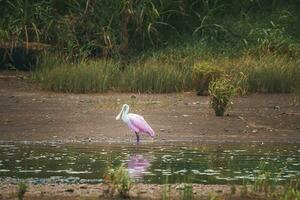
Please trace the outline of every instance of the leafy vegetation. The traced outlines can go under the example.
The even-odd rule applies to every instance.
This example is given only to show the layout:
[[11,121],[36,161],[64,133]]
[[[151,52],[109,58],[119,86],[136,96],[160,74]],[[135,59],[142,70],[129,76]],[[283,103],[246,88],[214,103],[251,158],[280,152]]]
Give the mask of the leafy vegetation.
[[207,94],[208,90],[208,87],[210,82],[215,80],[220,77],[223,72],[222,73],[222,69],[219,68],[221,67],[217,67],[209,63],[205,62],[206,63],[198,63],[193,66],[193,73],[192,71],[193,79],[194,83],[197,90],[197,94],[199,95],[203,95]]
[[162,199],[164,200],[168,200],[170,199],[171,185],[168,180],[169,180],[168,175],[164,176],[164,182],[162,188],[163,186],[162,191],[163,189],[162,194]]
[[115,191],[117,191],[120,197],[125,198],[129,197],[129,192],[133,184],[133,181],[129,175],[128,170],[124,165],[122,165],[116,168],[112,168],[108,169],[107,174],[105,177],[105,180],[107,184],[109,184],[108,192],[109,192],[112,197],[115,193]]
[[[0,62],[0,68],[9,68],[13,65],[17,68],[27,68],[35,70],[34,78],[46,89],[68,92],[104,92],[108,90],[139,92],[167,92],[186,91],[196,89],[199,94],[205,94],[209,83],[214,76],[218,77],[219,71],[229,74],[235,78],[231,79],[239,89],[241,94],[252,92],[293,92],[299,90],[299,82],[300,28],[296,25],[300,20],[300,9],[298,1],[269,0],[263,1],[259,0],[255,1],[249,0],[238,2],[230,0],[163,1],[153,0],[121,0],[111,1],[71,0],[65,1],[49,0],[41,2],[33,0],[0,1],[0,8],[4,17],[0,18],[0,54],[2,58]],[[49,61],[49,56],[40,56],[44,51],[48,54],[57,57],[58,62]]]
[[19,200],[23,200],[24,196],[27,191],[28,186],[27,185],[25,182],[19,182],[18,185],[18,193],[17,191],[18,198]]
[[229,104],[231,99],[235,93],[235,87],[231,84],[231,80],[228,77],[224,76],[214,81],[210,82],[209,87],[209,91],[211,98],[211,105],[215,112],[216,116],[224,116],[224,114]]
[[184,185],[182,197],[182,200],[192,200],[193,198],[193,188],[192,184],[189,184],[185,183]]

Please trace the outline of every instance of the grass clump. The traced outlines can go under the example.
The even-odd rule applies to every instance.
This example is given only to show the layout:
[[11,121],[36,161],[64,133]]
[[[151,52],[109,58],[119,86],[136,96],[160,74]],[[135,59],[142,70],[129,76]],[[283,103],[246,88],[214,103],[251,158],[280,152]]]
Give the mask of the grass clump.
[[84,61],[77,64],[65,63],[60,63],[54,67],[42,66],[43,70],[39,71],[34,75],[36,79],[40,82],[43,88],[48,89],[55,91],[70,92],[80,93],[93,92],[105,92],[110,88],[114,86],[115,77],[118,73],[119,68],[118,63],[108,60],[103,60],[99,61],[89,61],[91,62]]
[[236,57],[229,57],[222,55],[204,54],[201,49],[206,48],[201,42],[194,44],[186,44],[179,47],[167,48],[154,53],[143,54],[133,59],[129,63],[121,65],[121,62],[117,59],[82,60],[75,64],[63,59],[58,55],[47,55],[42,58],[35,70],[33,76],[41,85],[45,89],[56,91],[88,93],[89,92],[104,92],[110,90],[121,92],[164,93],[187,91],[197,90],[198,95],[205,95],[208,89],[209,83],[225,74],[230,74],[232,83],[240,94],[260,92],[265,93],[285,93],[296,92],[300,90],[300,60],[287,55],[269,52],[263,53],[256,55],[248,51]]
[[123,166],[125,165],[122,165],[116,168],[112,168],[108,169],[107,174],[105,177],[106,182],[109,184],[109,191],[108,191],[112,197],[115,193],[116,190],[121,198],[128,198],[130,189],[132,188],[133,182],[132,178],[129,176],[128,169]]
[[25,182],[19,182],[18,185],[18,189],[17,193],[18,197],[19,200],[23,200],[24,196],[27,191],[28,186],[27,185]]
[[46,56],[42,61],[32,77],[39,82],[43,88],[55,91],[80,93],[95,92],[104,92],[110,90],[125,92],[148,92],[161,93],[178,92],[192,89],[191,76],[190,69],[177,67],[161,63],[150,59],[144,62],[136,62],[129,65],[124,69],[121,69],[121,62],[110,60],[84,61],[75,64],[56,59],[52,56]]
[[291,199],[296,200],[300,200],[300,181],[299,176],[290,180],[290,182],[285,188],[283,194],[280,195],[279,200],[287,200]]
[[265,170],[265,164],[263,161],[259,166],[258,173],[255,177],[253,185],[253,190],[256,192],[264,192],[266,197],[271,194],[275,191],[278,180],[274,173]]
[[228,77],[224,76],[214,81],[210,82],[209,87],[209,93],[211,97],[210,99],[212,108],[214,109],[216,116],[224,116],[224,114],[229,104],[231,99],[235,93],[235,88],[232,84],[230,79]]
[[121,87],[121,91],[140,92],[168,93],[171,92],[178,92],[191,89],[190,77],[190,73],[184,69],[180,70],[172,66],[161,64],[156,63],[150,64],[147,63],[143,65],[136,65],[130,66],[125,70],[123,74],[120,75],[123,80],[123,84]]
[[183,191],[182,198],[180,199],[185,200],[192,200],[193,198],[193,188],[192,184],[186,184],[185,182],[183,189]]
[[300,69],[299,60],[295,59],[291,59],[290,57],[284,55],[268,54],[257,56],[246,54],[240,58],[227,61],[226,65],[226,69],[231,76],[233,77],[233,81],[236,86],[241,92],[241,94],[258,92],[265,93],[287,93],[299,91],[300,77]]
[[164,200],[168,200],[170,199],[171,185],[169,183],[168,179],[168,175],[166,175],[165,178],[163,186],[162,199]]
[[193,66],[192,75],[194,86],[195,87],[197,91],[197,95],[206,95],[208,92],[208,87],[210,82],[220,77],[223,71],[218,67],[210,63],[206,62],[200,62],[202,63],[198,63]]

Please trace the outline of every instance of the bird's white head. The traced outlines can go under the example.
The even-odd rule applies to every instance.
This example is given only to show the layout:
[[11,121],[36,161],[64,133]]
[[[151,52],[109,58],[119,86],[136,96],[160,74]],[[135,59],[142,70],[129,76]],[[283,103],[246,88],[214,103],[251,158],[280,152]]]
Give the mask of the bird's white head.
[[122,114],[122,113],[126,112],[124,113],[128,113],[129,109],[129,106],[127,104],[123,104],[122,108],[120,112],[116,117],[116,120],[119,120]]

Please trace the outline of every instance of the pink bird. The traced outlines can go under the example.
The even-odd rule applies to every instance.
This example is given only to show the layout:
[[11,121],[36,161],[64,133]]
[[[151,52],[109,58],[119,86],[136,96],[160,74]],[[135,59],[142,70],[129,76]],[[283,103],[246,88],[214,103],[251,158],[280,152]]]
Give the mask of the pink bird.
[[117,114],[116,120],[120,120],[120,116],[124,122],[125,123],[127,124],[130,130],[136,134],[137,145],[138,143],[139,145],[140,137],[139,133],[146,133],[153,138],[155,135],[155,133],[148,123],[146,122],[142,116],[135,114],[131,113],[127,113],[129,112],[129,106],[126,104],[125,103],[122,107],[122,109],[118,115]]

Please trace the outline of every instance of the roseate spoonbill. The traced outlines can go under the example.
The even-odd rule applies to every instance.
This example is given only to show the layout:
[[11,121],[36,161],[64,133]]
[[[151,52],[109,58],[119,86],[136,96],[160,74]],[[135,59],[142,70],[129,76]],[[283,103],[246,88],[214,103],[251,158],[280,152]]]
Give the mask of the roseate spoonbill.
[[129,112],[129,106],[126,104],[125,103],[122,107],[122,109],[118,115],[117,114],[116,120],[120,120],[120,116],[125,124],[126,123],[131,131],[135,133],[136,135],[137,144],[139,144],[140,138],[140,133],[146,133],[153,138],[155,135],[155,133],[148,123],[146,122],[142,116],[135,114],[131,113],[127,113]]

